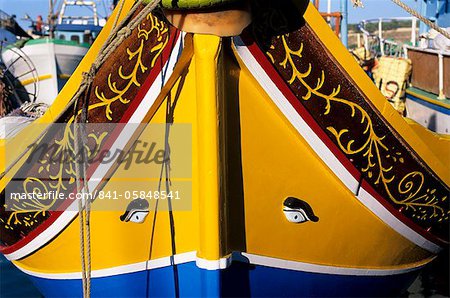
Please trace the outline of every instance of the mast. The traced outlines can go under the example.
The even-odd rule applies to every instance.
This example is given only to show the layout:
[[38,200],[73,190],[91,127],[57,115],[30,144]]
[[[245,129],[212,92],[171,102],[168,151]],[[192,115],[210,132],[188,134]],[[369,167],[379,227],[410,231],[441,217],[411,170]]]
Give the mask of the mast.
[[345,47],[348,47],[348,4],[347,0],[341,0],[340,3],[342,17],[341,26],[341,40]]
[[54,37],[53,27],[54,11],[54,4],[53,0],[49,0],[49,12],[48,17],[49,33],[49,37],[52,38]]
[[[327,14],[330,15],[331,13],[331,0],[328,0],[327,3]],[[327,18],[327,22],[329,23],[331,22],[331,18],[329,15]]]

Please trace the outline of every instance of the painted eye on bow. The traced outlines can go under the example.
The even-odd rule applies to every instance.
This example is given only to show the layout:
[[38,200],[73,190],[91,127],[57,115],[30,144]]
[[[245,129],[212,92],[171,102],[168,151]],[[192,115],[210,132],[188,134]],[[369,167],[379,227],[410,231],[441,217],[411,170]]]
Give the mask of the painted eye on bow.
[[127,210],[120,216],[120,220],[124,222],[142,223],[146,220],[145,219],[149,212],[149,203],[144,199],[139,198],[130,202],[128,206],[127,205]]
[[132,222],[136,223],[140,223],[144,222],[145,219],[149,212],[147,211],[135,211],[131,217],[130,217],[129,221]]
[[286,217],[289,222],[296,223],[300,223],[308,221],[309,219],[305,213],[304,214],[304,210],[290,210],[286,208],[283,209],[283,210]]
[[283,211],[286,218],[289,222],[296,223],[301,223],[309,221],[316,222],[320,219],[314,214],[314,213],[310,205],[304,201],[293,197],[289,197],[284,201],[283,206]]

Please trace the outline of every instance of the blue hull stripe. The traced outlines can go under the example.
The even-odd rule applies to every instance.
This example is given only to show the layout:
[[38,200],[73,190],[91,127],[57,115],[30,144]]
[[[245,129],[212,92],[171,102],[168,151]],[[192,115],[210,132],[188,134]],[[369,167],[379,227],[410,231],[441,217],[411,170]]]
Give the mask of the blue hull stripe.
[[[399,296],[414,280],[418,273],[414,272],[390,276],[353,276],[312,273],[267,267],[235,262],[228,268],[224,270],[206,270],[198,268],[194,262],[138,272],[106,277],[93,278],[91,282],[91,297],[177,297],[226,297],[230,296],[249,297],[311,297],[338,296],[342,297],[359,296]],[[54,280],[35,277],[31,277],[33,282],[45,297],[73,297],[82,295],[82,280]]]
[[406,94],[407,99],[409,99],[417,103],[436,111],[447,115],[450,115],[450,109],[437,105],[431,103],[416,97],[411,94],[407,93]]

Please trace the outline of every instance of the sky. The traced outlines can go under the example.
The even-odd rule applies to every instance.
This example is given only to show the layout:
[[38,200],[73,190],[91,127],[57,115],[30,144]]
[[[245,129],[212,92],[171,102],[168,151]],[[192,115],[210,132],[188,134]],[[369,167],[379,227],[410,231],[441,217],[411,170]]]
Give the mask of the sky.
[[[389,0],[362,0],[365,8],[356,8],[352,7],[351,1],[348,0],[349,23],[358,23],[365,19],[371,19],[383,17],[385,18],[394,17],[409,17],[410,15],[391,1]],[[402,1],[412,8],[420,11],[420,1],[410,0],[404,0]],[[331,0],[332,7],[332,11],[339,11],[340,5],[340,0]],[[326,11],[327,7],[327,0],[320,0],[320,5],[321,11]]]
[[[40,14],[46,20],[48,14],[49,0],[0,0],[0,9],[10,15],[16,14],[16,19],[22,27],[26,30],[32,24],[28,21],[21,20],[23,19],[27,13],[33,20]],[[110,5],[112,1],[110,0],[96,0],[98,13],[101,18],[106,15],[105,10],[109,10]],[[81,8],[74,14],[81,15],[93,15],[87,8]]]
[[[365,8],[353,8],[349,2],[349,23],[357,23],[364,19],[370,19],[384,17],[404,17],[409,15],[389,0],[362,0],[364,4]],[[15,14],[20,25],[25,29],[31,23],[21,20],[26,14],[30,15],[34,20],[37,15],[42,15],[45,19],[48,13],[48,0],[0,0],[0,9],[11,15]],[[107,10],[110,2],[112,1],[106,0],[97,0],[99,12],[100,15],[104,15],[105,11],[104,2]],[[332,6],[332,11],[338,11],[339,9],[340,0],[331,0]],[[416,0],[404,0],[404,2],[412,7],[418,9]],[[321,10],[326,12],[327,0],[320,0]]]

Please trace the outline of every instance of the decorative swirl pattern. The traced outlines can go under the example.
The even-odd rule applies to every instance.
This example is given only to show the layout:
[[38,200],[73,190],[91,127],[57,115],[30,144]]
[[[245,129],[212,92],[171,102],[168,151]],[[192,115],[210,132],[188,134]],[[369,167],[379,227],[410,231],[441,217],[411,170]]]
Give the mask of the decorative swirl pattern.
[[140,40],[139,48],[134,51],[127,49],[128,61],[136,60],[132,71],[128,74],[123,74],[123,66],[120,66],[118,70],[118,76],[127,82],[124,88],[120,89],[117,86],[117,82],[112,81],[112,74],[109,74],[107,82],[109,88],[115,95],[115,96],[108,98],[103,91],[99,91],[100,87],[96,86],[95,91],[95,95],[101,102],[91,106],[90,109],[94,109],[100,107],[105,106],[106,110],[105,111],[107,119],[111,121],[112,119],[112,114],[111,105],[117,101],[121,102],[123,104],[127,104],[131,101],[124,96],[132,86],[140,87],[141,85],[137,78],[138,72],[145,73],[149,68],[143,64],[142,57],[144,49],[144,42],[148,39],[151,32],[155,31],[157,35],[157,39],[158,43],[150,49],[150,52],[156,52],[156,53],[151,62],[150,67],[154,66],[156,59],[160,56],[168,41],[168,36],[164,34],[168,31],[168,28],[163,21],[160,21],[155,15],[150,14],[145,18],[151,22],[151,29],[149,30],[142,29],[142,27],[138,24],[138,37]]
[[[5,225],[7,229],[13,229],[12,225],[22,224],[22,222],[18,215],[23,214],[29,215],[23,218],[23,221],[26,226],[31,226],[36,223],[35,218],[41,213],[45,214],[48,209],[52,207],[55,202],[54,200],[50,200],[47,196],[48,190],[46,186],[40,179],[34,178],[27,178],[23,183],[24,189],[26,196],[25,198],[15,198],[11,204],[10,208],[14,211],[8,219]],[[33,212],[34,210],[34,215],[30,215],[29,212]],[[29,194],[34,194],[30,197]]]
[[[23,182],[23,191],[24,197],[12,197],[10,201],[10,206],[4,206],[13,211],[5,223],[6,228],[13,230],[14,226],[23,224],[27,226],[33,225],[39,215],[45,216],[48,211],[55,205],[58,194],[68,190],[69,185],[74,187],[76,173],[74,168],[76,162],[80,162],[74,148],[74,134],[72,130],[74,127],[73,122],[75,118],[74,115],[65,126],[64,132],[62,138],[54,141],[57,146],[54,152],[50,151],[46,153],[44,159],[39,160],[39,165],[38,173],[42,175],[48,175],[49,179],[47,184],[43,182],[41,178],[33,177],[26,178]],[[98,136],[94,133],[88,134],[88,141],[84,146],[87,156],[88,161],[93,159],[98,155],[103,141],[108,133],[104,132]],[[93,149],[88,145],[93,143]]]
[[[401,180],[398,186],[398,192],[407,197],[402,200],[396,200],[395,204],[404,205],[407,209],[411,209],[416,213],[412,216],[418,219],[425,220],[429,218],[438,218],[438,221],[448,220],[448,210],[446,214],[446,211],[438,205],[439,201],[445,202],[447,199],[447,195],[440,199],[436,195],[436,189],[429,189],[428,187],[424,193],[423,188],[425,179],[423,173],[415,171],[408,174]],[[432,213],[426,211],[431,208]]]
[[[399,163],[403,164],[405,160],[402,153],[388,147],[385,141],[386,136],[378,134],[370,114],[358,103],[339,96],[341,92],[341,85],[335,86],[329,94],[321,91],[326,80],[325,73],[322,69],[314,85],[310,84],[313,67],[309,62],[306,70],[300,71],[297,66],[302,57],[304,46],[302,42],[297,49],[292,49],[287,40],[290,34],[285,34],[275,38],[281,41],[284,51],[284,59],[277,63],[284,69],[290,71],[290,78],[287,82],[292,85],[296,81],[307,91],[301,98],[305,101],[313,99],[324,101],[324,107],[323,116],[332,113],[333,107],[339,105],[348,109],[351,118],[356,119],[357,123],[363,126],[362,135],[352,133],[351,128],[336,129],[332,126],[325,127],[335,138],[337,146],[348,156],[362,156],[366,163],[360,170],[377,185],[381,185],[390,200],[395,204],[401,207],[400,211],[407,210],[411,211],[414,218],[420,221],[430,220],[439,222],[448,221],[450,211],[441,207],[447,199],[447,195],[442,193],[438,194],[435,188],[425,188],[425,175],[420,171],[414,171],[406,174],[399,182],[397,176],[400,172],[393,166]],[[275,60],[269,50],[266,54],[275,64]],[[353,138],[358,135],[358,142]]]

